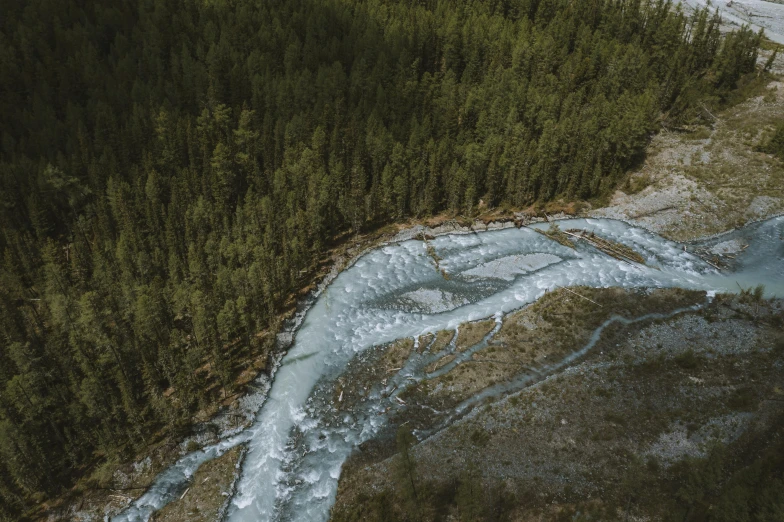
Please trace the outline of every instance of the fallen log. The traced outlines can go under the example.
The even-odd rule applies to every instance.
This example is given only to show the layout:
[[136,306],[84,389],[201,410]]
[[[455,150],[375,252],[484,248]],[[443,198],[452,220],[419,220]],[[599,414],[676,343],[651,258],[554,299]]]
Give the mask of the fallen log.
[[[634,266],[634,263],[641,264],[645,264],[644,260],[641,255],[630,249],[628,253],[612,242],[595,236],[586,236],[582,230],[576,229],[564,231],[564,233],[573,237],[584,240],[601,251],[615,258],[626,262]],[[579,234],[574,232],[582,232]]]
[[575,292],[569,289],[556,284],[557,287],[562,289],[575,295],[592,303],[595,304],[600,307],[604,306],[594,301]]

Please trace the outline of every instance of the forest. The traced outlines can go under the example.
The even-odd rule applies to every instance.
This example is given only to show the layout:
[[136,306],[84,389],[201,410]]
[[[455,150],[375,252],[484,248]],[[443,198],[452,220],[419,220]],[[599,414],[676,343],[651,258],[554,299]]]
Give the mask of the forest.
[[718,16],[708,11],[687,14],[669,0],[625,0],[107,0],[0,0],[0,359],[0,519],[18,520],[44,500],[56,496],[108,458],[128,459],[160,434],[183,432],[196,410],[232,392],[235,375],[264,341],[259,332],[274,331],[286,300],[312,278],[316,262],[335,240],[398,221],[444,213],[472,215],[479,206],[517,208],[557,198],[586,200],[607,194],[639,159],[652,135],[663,126],[701,117],[704,107],[728,97],[740,78],[754,70],[761,36],[747,29],[720,34]]

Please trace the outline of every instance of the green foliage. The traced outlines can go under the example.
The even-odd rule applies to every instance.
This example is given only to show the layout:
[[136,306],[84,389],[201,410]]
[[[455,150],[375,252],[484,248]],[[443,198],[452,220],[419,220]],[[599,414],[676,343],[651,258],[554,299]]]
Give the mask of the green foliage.
[[784,335],[780,335],[776,341],[774,342],[773,351],[775,354],[779,354],[779,355],[784,353]]
[[774,155],[784,161],[784,122],[783,122],[777,126],[773,133],[765,144],[761,149],[764,152]]
[[697,368],[698,360],[693,351],[694,350],[689,349],[676,357],[675,361],[681,368],[686,369],[692,369]]
[[747,411],[751,410],[755,403],[755,396],[751,388],[746,387],[742,387],[732,392],[727,400],[727,404],[731,409]]
[[741,302],[746,303],[761,303],[764,298],[765,289],[764,285],[761,284],[754,287],[744,288],[741,287],[740,297]]
[[745,462],[730,458],[725,449],[715,448],[705,459],[691,458],[677,464],[671,468],[672,486],[677,491],[673,497],[674,501],[668,508],[668,520],[705,521],[727,522],[732,521],[784,521],[784,445],[780,437],[782,433],[781,418],[779,418],[770,443],[751,459]]
[[558,242],[563,245],[571,248],[575,248],[574,243],[570,240],[569,236],[562,231],[557,223],[552,222],[546,231],[542,231],[538,229],[533,229],[545,235],[551,239]]
[[470,438],[473,445],[480,446],[484,446],[489,440],[490,436],[484,429],[478,428],[471,433]]
[[722,97],[754,66],[759,38],[747,29],[721,36],[717,19],[704,10],[690,18],[669,2],[538,0],[485,1],[301,0],[202,2],[189,0],[1,1],[0,13],[0,356],[0,516],[13,519],[44,497],[58,493],[101,455],[128,457],[160,435],[182,429],[196,410],[233,392],[232,379],[255,351],[255,333],[273,327],[288,298],[308,282],[318,259],[335,238],[408,217],[473,210],[481,197],[487,206],[521,206],[560,195],[582,199],[606,194],[640,155],[663,114],[674,119],[698,106],[703,96]]
[[399,517],[395,509],[394,499],[388,491],[383,491],[372,495],[359,494],[355,502],[348,506],[341,506],[342,509],[333,509],[330,519],[336,522],[396,522],[403,519]]
[[455,501],[461,522],[476,522],[484,519],[483,515],[485,508],[483,504],[483,499],[484,493],[480,474],[474,465],[469,465],[463,472],[459,480],[459,483],[455,497]]

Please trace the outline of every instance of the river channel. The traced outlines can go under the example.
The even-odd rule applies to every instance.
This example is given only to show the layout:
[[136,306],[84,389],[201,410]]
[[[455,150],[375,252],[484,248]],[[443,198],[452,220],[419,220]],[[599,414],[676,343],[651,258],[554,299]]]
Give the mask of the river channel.
[[[321,292],[296,330],[294,342],[279,365],[266,398],[250,428],[226,437],[220,443],[186,455],[158,477],[152,487],[112,521],[147,521],[151,514],[181,494],[199,465],[239,444],[247,444],[239,481],[224,518],[232,522],[281,521],[326,521],[335,498],[342,465],[358,445],[372,438],[384,427],[391,407],[400,407],[388,388],[400,380],[420,378],[413,367],[404,368],[387,383],[375,385],[352,411],[337,410],[328,390],[343,373],[350,362],[371,347],[399,339],[457,327],[464,322],[493,317],[500,323],[503,316],[535,301],[547,291],[572,286],[643,288],[677,287],[715,292],[734,292],[764,283],[767,296],[784,297],[784,217],[778,217],[711,239],[685,245],[668,241],[650,232],[619,221],[600,219],[577,219],[558,222],[561,230],[580,229],[629,247],[644,257],[644,265],[612,257],[579,239],[571,249],[534,230],[547,230],[548,224],[475,233],[442,235],[428,242],[412,240],[382,246],[363,255]],[[726,253],[721,271],[693,252]]]

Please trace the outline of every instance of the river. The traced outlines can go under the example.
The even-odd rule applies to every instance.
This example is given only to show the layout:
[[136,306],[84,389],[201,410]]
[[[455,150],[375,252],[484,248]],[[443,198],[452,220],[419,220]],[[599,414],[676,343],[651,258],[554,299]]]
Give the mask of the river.
[[[444,235],[429,241],[411,240],[380,247],[364,255],[340,275],[319,295],[297,330],[295,340],[276,372],[268,395],[251,428],[229,436],[216,445],[188,454],[158,477],[150,490],[111,520],[121,522],[144,521],[184,489],[197,466],[236,445],[248,444],[240,478],[226,516],[230,522],[278,521],[326,521],[334,501],[342,465],[357,446],[373,437],[384,425],[394,400],[388,391],[396,379],[412,378],[412,368],[404,368],[389,382],[369,390],[365,399],[350,412],[336,410],[328,388],[345,370],[350,361],[374,345],[456,327],[468,321],[494,316],[499,323],[504,315],[535,301],[548,290],[571,286],[647,288],[677,287],[715,292],[736,292],[741,288],[765,284],[767,296],[784,296],[784,217],[779,217],[701,242],[686,245],[675,243],[623,222],[604,219],[577,219],[558,222],[562,229],[582,229],[630,247],[642,255],[646,264],[631,263],[610,257],[580,240],[573,250],[533,230],[546,230],[547,224],[485,232]],[[691,252],[734,248],[735,258],[725,258],[733,265],[720,271]],[[437,271],[433,251],[439,259]]]

